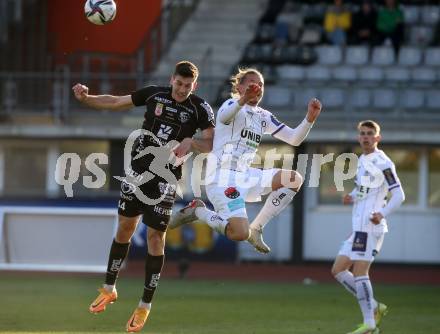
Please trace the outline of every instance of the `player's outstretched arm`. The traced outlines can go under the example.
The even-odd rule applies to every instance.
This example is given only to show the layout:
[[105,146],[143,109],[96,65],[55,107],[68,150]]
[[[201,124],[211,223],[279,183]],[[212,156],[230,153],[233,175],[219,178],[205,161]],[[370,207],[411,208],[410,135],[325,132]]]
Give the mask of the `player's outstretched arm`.
[[308,106],[308,110],[305,118],[297,127],[293,129],[283,124],[276,129],[272,134],[276,138],[281,140],[293,146],[299,146],[304,140],[307,136],[311,128],[318,117],[321,111],[322,107],[321,103],[318,99],[314,98],[309,101]]
[[79,83],[72,87],[74,94],[76,99],[82,103],[90,107],[97,109],[101,109],[117,111],[126,110],[134,107],[132,100],[131,95],[120,96],[104,95],[88,95],[89,90],[90,89],[86,86]]

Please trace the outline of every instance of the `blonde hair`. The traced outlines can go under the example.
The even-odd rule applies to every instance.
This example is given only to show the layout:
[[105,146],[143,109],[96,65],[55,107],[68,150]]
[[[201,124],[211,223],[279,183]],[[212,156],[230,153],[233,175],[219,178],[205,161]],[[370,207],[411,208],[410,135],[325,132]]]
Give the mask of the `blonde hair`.
[[240,95],[237,86],[243,82],[245,78],[248,74],[254,74],[259,75],[262,79],[264,82],[264,78],[261,72],[254,68],[238,68],[238,72],[230,78],[232,86],[231,91],[231,97],[234,98],[240,98]]
[[359,122],[357,128],[359,131],[362,126],[370,128],[375,130],[377,136],[378,135],[379,135],[381,130],[380,125],[376,122],[372,120],[366,120]]

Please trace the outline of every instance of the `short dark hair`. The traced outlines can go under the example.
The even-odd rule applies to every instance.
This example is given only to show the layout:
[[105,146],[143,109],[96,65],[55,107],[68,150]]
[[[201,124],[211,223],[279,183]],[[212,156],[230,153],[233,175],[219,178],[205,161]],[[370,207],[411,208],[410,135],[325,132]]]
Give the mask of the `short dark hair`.
[[193,78],[197,79],[199,74],[199,71],[197,67],[192,63],[188,61],[181,61],[176,64],[174,74],[172,75],[179,75],[185,78]]
[[378,123],[372,120],[366,120],[359,122],[357,128],[359,131],[362,126],[370,128],[375,130],[377,136],[378,134],[379,136],[381,128]]

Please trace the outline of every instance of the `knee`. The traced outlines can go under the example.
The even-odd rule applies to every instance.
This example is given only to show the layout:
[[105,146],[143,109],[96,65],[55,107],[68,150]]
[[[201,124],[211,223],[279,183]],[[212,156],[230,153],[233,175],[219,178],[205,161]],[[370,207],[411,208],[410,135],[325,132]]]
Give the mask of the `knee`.
[[150,228],[147,236],[147,240],[148,250],[151,255],[162,255],[164,250],[165,244],[165,234],[164,232],[156,231],[153,232]]
[[234,240],[237,241],[246,241],[249,237],[249,231],[239,230],[241,231],[237,231],[234,236],[235,236]]
[[247,223],[245,224],[239,224],[241,225],[235,224],[228,224],[227,230],[227,234],[228,238],[234,241],[244,241],[248,239],[249,237],[249,228]]
[[130,242],[131,238],[134,233],[136,226],[136,222],[130,223],[125,222],[123,223],[119,223],[116,235],[116,241],[120,243],[126,243]]

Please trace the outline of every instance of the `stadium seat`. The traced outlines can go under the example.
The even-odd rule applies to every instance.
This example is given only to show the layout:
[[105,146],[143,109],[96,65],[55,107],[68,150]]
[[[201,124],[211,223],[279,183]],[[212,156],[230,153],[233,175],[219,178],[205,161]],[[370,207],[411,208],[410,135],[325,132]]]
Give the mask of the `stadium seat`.
[[300,38],[299,43],[305,45],[315,45],[321,42],[322,36],[322,31],[323,29],[321,25],[315,24],[309,24],[304,27],[304,28],[303,32]]
[[356,109],[357,108],[361,109],[369,107],[371,98],[370,97],[370,91],[367,89],[354,89],[348,93],[348,101],[350,108]]
[[262,24],[257,28],[257,32],[255,40],[258,43],[268,43],[273,41],[275,33],[275,29],[273,25],[269,24]]
[[409,38],[409,42],[411,45],[425,47],[423,46],[428,46],[431,42],[434,34],[433,29],[431,26],[411,26],[410,29]]
[[397,98],[395,90],[386,88],[379,88],[373,90],[373,107],[379,109],[391,109],[395,107],[397,103]]
[[348,65],[354,65],[358,66],[365,65],[368,63],[369,55],[369,49],[365,46],[352,46],[346,48],[345,59],[345,63]]
[[425,67],[416,67],[411,70],[411,77],[415,84],[428,84],[430,85],[436,81],[436,73],[434,69],[433,68]]
[[317,66],[313,66],[307,67],[305,72],[306,74],[306,78],[311,81],[325,81],[330,80],[331,76],[330,69],[328,68],[329,67],[316,65]]
[[334,79],[342,81],[355,81],[357,78],[357,72],[355,68],[351,66],[339,66],[332,69],[333,77]]
[[425,55],[424,64],[430,66],[440,66],[440,48],[438,47],[434,48],[427,48],[425,51]]
[[422,53],[420,48],[410,47],[402,47],[399,52],[398,60],[398,64],[404,66],[412,66],[419,65],[421,62],[422,57]]
[[246,63],[254,63],[261,62],[263,58],[263,54],[262,50],[261,45],[257,44],[252,44],[248,45],[244,53],[243,60]]
[[359,68],[358,73],[359,79],[366,82],[375,82],[375,83],[383,80],[384,78],[384,73],[382,68],[380,67],[367,66]]
[[262,44],[261,47],[261,57],[262,57],[261,61],[265,63],[270,63],[272,62],[272,58],[273,48],[272,44]]
[[338,46],[318,46],[320,47],[316,47],[316,49],[318,56],[318,63],[322,65],[337,65],[341,63],[342,61],[342,48]]
[[275,108],[286,107],[290,105],[291,103],[291,89],[279,86],[266,86],[265,90],[264,99],[264,104]]
[[300,66],[290,65],[284,65],[280,66],[277,66],[276,69],[278,76],[279,79],[300,81],[305,79],[305,71],[304,67]]
[[427,108],[432,109],[436,109],[440,111],[440,90],[436,89],[438,90],[428,90],[426,94],[426,98],[427,98],[426,104]]
[[372,55],[372,59],[371,61],[372,65],[383,66],[388,66],[394,64],[395,60],[395,56],[394,51],[391,47],[385,46],[381,46],[379,47],[375,47],[373,50]]
[[428,25],[436,25],[438,22],[440,18],[440,8],[437,4],[437,6],[421,6],[421,22]]
[[325,88],[321,90],[319,94],[321,101],[325,107],[326,108],[332,109],[337,108],[342,108],[344,105],[345,96],[344,95],[344,90],[340,88]]
[[420,109],[424,107],[424,95],[423,90],[411,89],[405,89],[400,92],[399,105],[401,108],[406,109]]
[[388,67],[390,68],[385,68],[384,72],[385,76],[385,80],[392,82],[403,83],[409,81],[410,77],[410,70],[404,67]]
[[420,13],[420,6],[416,6],[404,5],[406,6],[402,6],[402,7],[404,14],[404,21],[406,25],[413,25],[419,23]]

